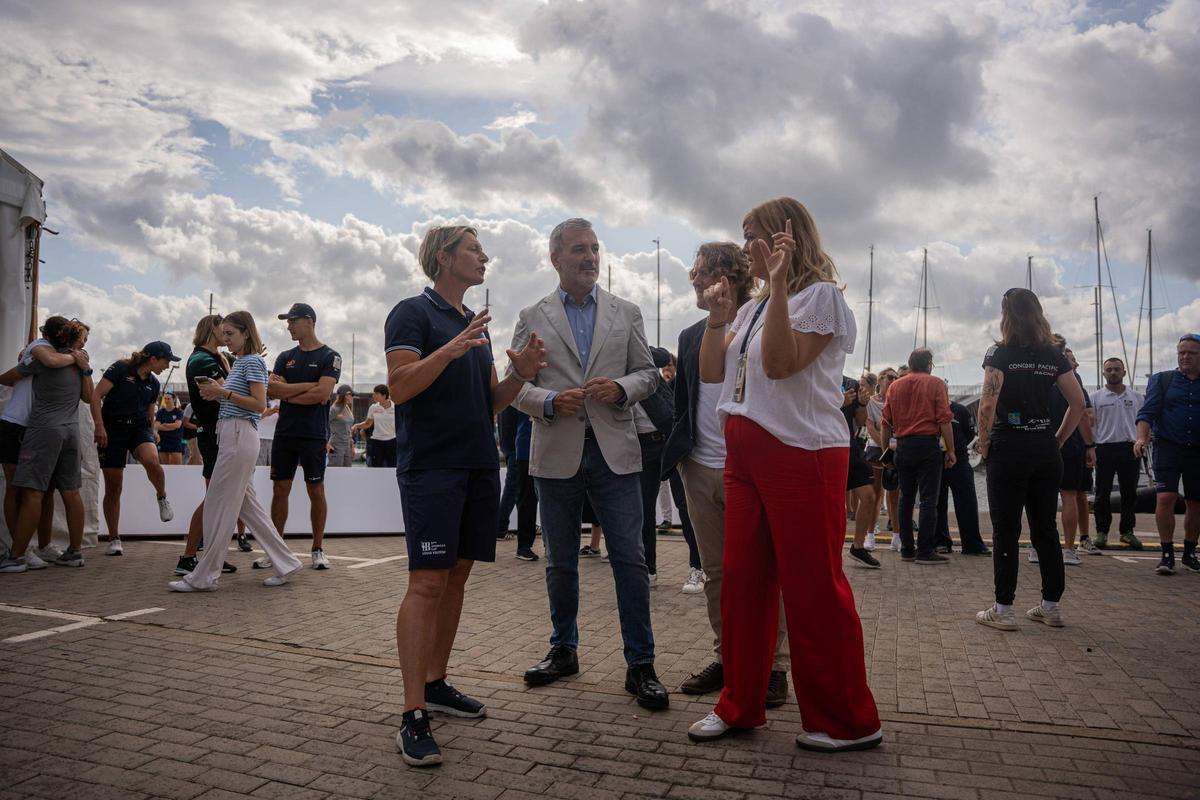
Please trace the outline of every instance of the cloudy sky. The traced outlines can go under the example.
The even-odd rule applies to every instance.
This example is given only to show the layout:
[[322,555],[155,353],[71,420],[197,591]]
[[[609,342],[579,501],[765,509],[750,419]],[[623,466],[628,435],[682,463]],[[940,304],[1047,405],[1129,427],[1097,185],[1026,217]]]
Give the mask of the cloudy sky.
[[[1161,2],[1050,0],[792,1],[522,0],[367,3],[227,3],[219,15],[201,1],[106,3],[12,0],[1,5],[0,146],[45,180],[51,227],[62,233],[44,240],[43,312],[79,316],[93,324],[92,358],[105,362],[154,337],[184,348],[212,293],[221,312],[246,307],[260,319],[272,353],[287,346],[286,332],[271,317],[301,299],[318,308],[320,336],[354,363],[358,385],[383,378],[382,323],[391,305],[425,285],[415,257],[423,231],[440,221],[470,221],[493,259],[488,277],[496,343],[507,342],[517,312],[556,285],[545,242],[552,225],[568,216],[589,216],[598,228],[614,291],[642,304],[651,343],[660,336],[655,294],[655,237],[662,242],[661,342],[673,349],[679,329],[699,318],[685,273],[699,242],[740,238],[740,219],[758,201],[780,195],[796,196],[812,210],[866,336],[868,247],[875,246],[874,366],[901,361],[915,343],[922,251],[928,248],[931,278],[929,340],[952,383],[977,383],[981,354],[997,331],[998,297],[1008,286],[1024,284],[1027,254],[1053,326],[1067,336],[1093,380],[1096,257],[1092,199],[1097,192],[1114,289],[1104,293],[1106,356],[1120,352],[1112,290],[1133,360],[1149,227],[1155,233],[1155,367],[1170,364],[1176,335],[1200,325],[1200,0]],[[865,340],[849,364],[862,367]],[[1144,322],[1139,372],[1147,361]],[[482,288],[467,303],[483,306]]]

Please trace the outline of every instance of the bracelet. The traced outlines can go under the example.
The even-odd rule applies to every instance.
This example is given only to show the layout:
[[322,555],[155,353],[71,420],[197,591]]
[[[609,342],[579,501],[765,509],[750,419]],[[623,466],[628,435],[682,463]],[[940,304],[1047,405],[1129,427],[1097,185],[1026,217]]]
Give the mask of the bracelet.
[[706,328],[713,330],[722,329],[727,327],[728,323],[723,323],[718,325],[714,325],[706,322]]
[[232,395],[232,390],[228,390],[226,398],[227,401],[231,401]]

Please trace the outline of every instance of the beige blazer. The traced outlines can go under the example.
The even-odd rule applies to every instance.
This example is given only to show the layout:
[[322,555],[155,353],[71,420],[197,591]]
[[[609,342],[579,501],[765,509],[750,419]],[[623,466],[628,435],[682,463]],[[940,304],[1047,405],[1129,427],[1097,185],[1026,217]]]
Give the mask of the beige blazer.
[[[657,375],[647,344],[640,308],[597,287],[597,313],[588,365],[585,371],[557,287],[551,294],[521,312],[514,333],[512,349],[519,351],[534,331],[545,341],[547,366],[519,392],[514,404],[534,420],[529,474],[538,477],[564,479],[574,476],[581,466],[586,424],[590,424],[608,467],[617,475],[641,472],[641,454],[632,411],[633,405],[652,394],[657,384]],[[580,387],[593,377],[609,377],[625,390],[626,402],[615,406],[586,399],[584,409],[576,415],[546,418],[543,405],[550,392]]]

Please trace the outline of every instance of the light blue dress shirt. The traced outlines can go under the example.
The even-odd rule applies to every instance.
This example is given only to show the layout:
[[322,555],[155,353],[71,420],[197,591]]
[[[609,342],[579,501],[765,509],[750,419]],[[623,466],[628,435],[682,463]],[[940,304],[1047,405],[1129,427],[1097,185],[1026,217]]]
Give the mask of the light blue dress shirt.
[[[579,353],[582,367],[586,371],[592,343],[598,308],[598,288],[594,285],[592,290],[583,299],[582,303],[578,304],[560,287],[558,292]],[[559,392],[553,390],[544,401],[544,416],[548,418],[553,417],[553,401]]]

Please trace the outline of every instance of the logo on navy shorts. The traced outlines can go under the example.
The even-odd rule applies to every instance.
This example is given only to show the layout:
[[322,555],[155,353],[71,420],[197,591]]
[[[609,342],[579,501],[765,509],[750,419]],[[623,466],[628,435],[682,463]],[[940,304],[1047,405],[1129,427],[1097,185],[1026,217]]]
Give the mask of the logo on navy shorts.
[[439,542],[421,542],[421,551],[423,556],[429,556],[444,555],[446,552],[446,547],[445,543]]

